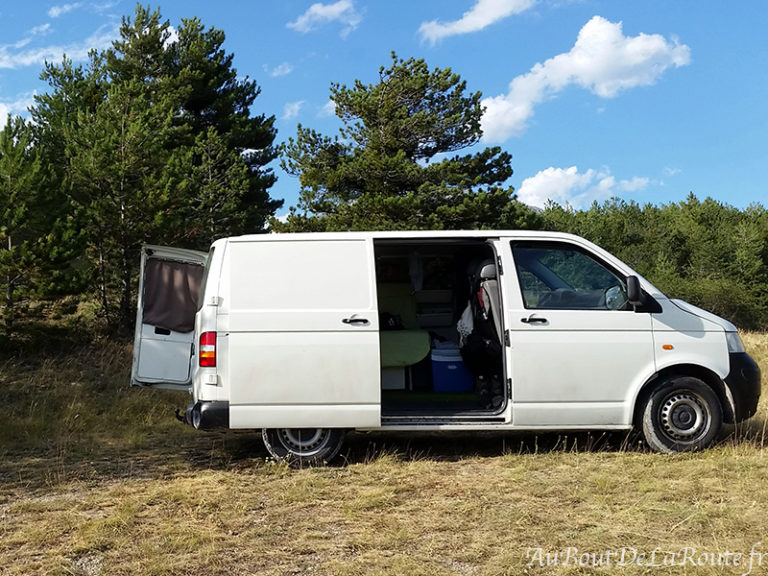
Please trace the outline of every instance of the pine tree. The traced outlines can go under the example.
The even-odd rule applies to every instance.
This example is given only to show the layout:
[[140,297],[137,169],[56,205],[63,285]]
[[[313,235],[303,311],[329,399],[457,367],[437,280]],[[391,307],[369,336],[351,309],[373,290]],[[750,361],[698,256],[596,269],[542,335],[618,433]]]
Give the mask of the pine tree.
[[280,230],[405,229],[446,229],[529,226],[536,220],[535,214],[514,200],[513,188],[501,185],[512,175],[510,155],[496,147],[465,155],[444,156],[475,145],[482,135],[480,124],[482,110],[480,92],[467,93],[465,82],[449,69],[430,70],[424,60],[400,59],[393,53],[391,67],[379,69],[379,83],[366,85],[357,79],[352,88],[339,84],[331,85],[331,97],[343,126],[338,136],[331,138],[299,125],[296,139],[291,138],[283,148],[282,166],[288,172],[299,177],[301,188],[298,208],[293,208],[285,224],[274,222],[274,227]]
[[22,300],[33,292],[36,272],[40,257],[38,246],[40,229],[36,225],[37,216],[35,208],[41,163],[35,151],[30,148],[31,133],[27,124],[19,117],[8,116],[5,126],[0,133],[0,284],[2,291],[0,310],[2,312],[5,335],[11,336]]
[[119,37],[108,50],[91,54],[87,66],[74,66],[65,58],[59,66],[47,65],[42,76],[53,90],[38,97],[34,111],[36,143],[55,174],[49,196],[66,199],[57,207],[62,235],[65,230],[90,266],[81,267],[97,298],[109,329],[129,332],[133,321],[139,248],[144,243],[171,243],[204,248],[218,235],[260,231],[280,203],[269,198],[268,190],[276,178],[265,165],[274,158],[274,117],[251,116],[250,108],[260,91],[254,81],[240,80],[232,66],[233,56],[223,51],[224,33],[212,28],[206,31],[198,20],[185,20],[175,37],[159,12],[137,5],[133,18],[124,18]]
[[205,29],[198,18],[183,19],[178,31],[178,40],[168,46],[169,63],[168,76],[189,90],[181,104],[181,121],[190,128],[191,139],[186,144],[198,146],[200,136],[209,134],[208,130],[213,127],[222,145],[238,154],[246,167],[247,187],[238,197],[237,207],[244,215],[239,232],[258,232],[263,229],[267,220],[282,205],[282,201],[271,199],[267,190],[277,181],[272,171],[266,166],[278,156],[273,144],[276,136],[275,116],[251,115],[251,107],[261,91],[256,83],[248,78],[241,79],[233,65],[233,54],[226,53],[222,47],[225,39],[225,32],[213,28]]
[[190,157],[183,159],[182,166],[190,167],[185,184],[189,191],[185,193],[188,199],[184,210],[180,210],[179,214],[186,224],[178,227],[182,234],[180,238],[189,243],[203,247],[209,246],[215,239],[236,234],[244,230],[249,215],[241,209],[242,202],[249,190],[249,170],[241,155],[227,147],[223,139],[212,126],[197,136],[194,146],[185,150]]
[[134,277],[138,246],[166,234],[166,214],[173,201],[175,192],[171,178],[164,170],[168,153],[165,147],[174,109],[169,102],[147,96],[137,80],[125,83],[111,85],[104,101],[92,111],[82,111],[67,134],[66,152],[70,163],[72,195],[80,211],[82,225],[88,240],[88,255],[95,264],[95,282],[102,310],[109,325],[128,331],[133,314],[132,303],[135,292]]

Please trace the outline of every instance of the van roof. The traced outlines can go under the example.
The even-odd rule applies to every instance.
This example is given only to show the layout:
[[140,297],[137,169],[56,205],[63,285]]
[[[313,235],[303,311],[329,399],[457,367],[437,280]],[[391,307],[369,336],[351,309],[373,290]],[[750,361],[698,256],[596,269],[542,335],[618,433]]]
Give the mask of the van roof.
[[362,238],[385,239],[393,239],[446,238],[490,238],[505,237],[528,238],[568,239],[584,242],[584,238],[563,232],[527,230],[421,230],[417,231],[360,231],[326,232],[252,234],[228,238],[227,240],[233,242],[274,241],[278,236],[282,240],[306,240],[310,239],[319,240]]

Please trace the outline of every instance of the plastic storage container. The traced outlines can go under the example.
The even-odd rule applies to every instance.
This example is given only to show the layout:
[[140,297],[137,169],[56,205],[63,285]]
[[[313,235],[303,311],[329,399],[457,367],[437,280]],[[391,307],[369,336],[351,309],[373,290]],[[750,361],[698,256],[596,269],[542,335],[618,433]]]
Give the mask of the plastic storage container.
[[464,364],[458,348],[433,349],[431,354],[433,385],[434,392],[471,392],[474,387],[474,378]]

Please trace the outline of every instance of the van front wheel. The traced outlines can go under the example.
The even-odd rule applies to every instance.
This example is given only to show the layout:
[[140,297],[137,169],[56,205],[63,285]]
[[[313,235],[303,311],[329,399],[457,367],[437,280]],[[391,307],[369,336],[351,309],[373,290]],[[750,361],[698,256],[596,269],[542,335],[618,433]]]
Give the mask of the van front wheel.
[[278,429],[262,429],[262,436],[265,447],[272,457],[279,461],[283,461],[295,467],[323,465],[332,460],[340,451],[345,435],[345,430],[333,428],[282,428]]
[[697,378],[683,376],[669,379],[655,390],[647,400],[642,413],[642,427],[645,440],[653,450],[666,453],[691,452],[706,448],[714,442],[721,430],[723,418],[722,408],[717,396],[711,388]]

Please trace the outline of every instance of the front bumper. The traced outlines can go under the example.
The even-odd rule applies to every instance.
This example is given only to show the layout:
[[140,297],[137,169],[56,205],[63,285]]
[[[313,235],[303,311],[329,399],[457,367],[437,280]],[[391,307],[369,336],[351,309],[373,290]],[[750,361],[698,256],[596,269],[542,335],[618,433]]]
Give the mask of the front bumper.
[[729,353],[730,372],[725,379],[734,401],[734,423],[745,420],[755,414],[760,396],[761,390],[761,371],[756,362],[747,353]]
[[186,408],[183,422],[198,429],[207,430],[229,428],[229,404],[225,401],[210,401],[206,402],[192,402]]

